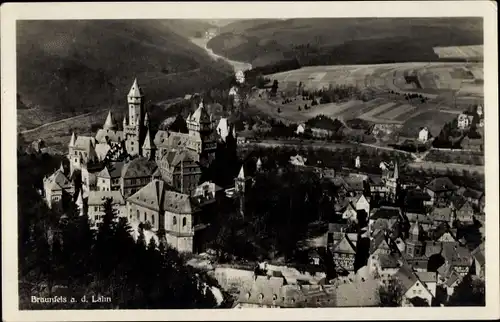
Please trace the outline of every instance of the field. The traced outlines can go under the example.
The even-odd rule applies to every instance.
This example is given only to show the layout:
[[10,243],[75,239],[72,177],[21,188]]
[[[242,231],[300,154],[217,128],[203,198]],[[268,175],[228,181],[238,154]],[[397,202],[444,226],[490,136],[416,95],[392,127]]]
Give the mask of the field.
[[434,47],[433,49],[436,54],[441,58],[463,58],[467,59],[472,58],[483,58],[483,45],[475,45],[473,46],[461,46],[439,47]]
[[[360,119],[375,124],[399,125],[401,137],[416,137],[421,127],[427,126],[433,136],[438,135],[444,124],[452,120],[470,104],[478,103],[483,97],[483,86],[480,81],[482,77],[482,64],[456,63],[401,63],[399,64],[332,66],[317,66],[268,75],[271,80],[277,80],[281,89],[289,89],[300,82],[308,89],[319,89],[332,85],[355,85],[360,89],[369,88],[376,93],[375,99],[366,102],[355,100],[343,103],[320,104],[305,111],[304,104],[310,105],[311,101],[305,101],[299,97],[289,103],[272,102],[262,99],[249,102],[259,109],[280,119],[298,123],[320,114],[346,121],[354,119]],[[429,99],[423,103],[418,98],[410,101],[404,98],[404,94],[418,94]],[[414,81],[407,82],[409,75]],[[455,95],[457,101],[455,106]]]

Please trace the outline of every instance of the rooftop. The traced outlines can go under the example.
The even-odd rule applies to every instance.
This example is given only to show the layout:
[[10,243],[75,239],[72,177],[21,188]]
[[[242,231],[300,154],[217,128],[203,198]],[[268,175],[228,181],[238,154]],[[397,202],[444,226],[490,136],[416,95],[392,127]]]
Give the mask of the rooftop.
[[104,205],[104,204],[107,199],[111,199],[112,200],[112,204],[118,204],[122,205],[126,203],[120,191],[95,191],[91,190],[90,192],[89,190],[88,201],[88,205]]
[[374,210],[372,214],[370,216],[370,220],[383,219],[399,218],[400,214],[400,209],[395,207],[389,207],[383,206],[379,208]]
[[433,180],[426,185],[426,189],[427,188],[432,191],[437,192],[454,190],[457,188],[456,187],[451,180],[447,177],[441,177]]

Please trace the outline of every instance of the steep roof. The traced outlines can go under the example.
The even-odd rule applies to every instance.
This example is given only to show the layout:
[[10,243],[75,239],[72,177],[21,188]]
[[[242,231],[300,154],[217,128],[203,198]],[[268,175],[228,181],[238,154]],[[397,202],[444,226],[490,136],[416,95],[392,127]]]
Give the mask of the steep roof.
[[128,97],[142,97],[143,95],[142,91],[138,84],[137,79],[138,78],[135,78],[133,83],[128,94]]
[[44,184],[46,188],[48,188],[53,191],[54,190],[64,190],[71,189],[72,187],[72,183],[70,179],[60,170],[62,169],[57,169],[53,174],[48,177],[44,179]]
[[198,207],[192,198],[188,195],[169,190],[170,188],[163,180],[154,180],[147,185],[128,198],[127,201],[144,206],[157,211],[169,211],[178,214],[191,214],[198,211]]
[[149,128],[147,131],[146,137],[143,144],[143,149],[152,149],[156,148],[153,141],[151,140]]
[[217,127],[217,131],[223,140],[225,141],[226,138],[229,134],[229,129],[228,122],[227,118],[221,118],[219,122]]
[[482,244],[472,251],[471,255],[478,261],[481,266],[484,266],[485,262],[485,246],[483,242]]
[[73,132],[72,131],[72,135],[70,140],[69,147],[73,147],[75,143],[76,139],[75,137],[75,133]]
[[379,257],[380,266],[382,269],[395,268],[396,268],[400,267],[400,263],[396,255],[390,254],[380,254]]
[[95,144],[95,138],[87,136],[78,136],[75,141],[73,147],[78,150],[82,150],[88,153]]
[[111,178],[110,174],[107,168],[108,167],[104,167],[97,175],[97,177],[102,178]]
[[437,192],[454,190],[457,188],[456,187],[451,180],[447,177],[439,177],[441,178],[436,178],[427,184],[426,187],[427,188],[432,191]]
[[343,239],[333,247],[333,252],[339,253],[352,254],[356,254],[356,248],[351,240],[345,235]]
[[189,122],[201,124],[199,123],[209,123],[211,122],[211,118],[209,114],[205,108],[204,109],[203,101],[201,101],[198,107],[193,114],[191,114],[187,121]]
[[122,167],[121,177],[126,179],[131,178],[136,178],[143,177],[152,176],[157,167],[155,162],[143,157],[139,157],[128,162]]
[[104,129],[111,130],[115,129],[116,125],[114,122],[111,112],[112,111],[109,111],[103,127]]
[[416,272],[416,274],[419,280],[424,283],[436,283],[437,281],[437,273],[435,272]]
[[443,243],[443,250],[442,254],[444,258],[448,261],[454,266],[467,266],[471,264],[472,256],[470,252],[467,248],[462,246],[458,243],[447,242],[449,243]]
[[370,278],[364,281],[359,281],[352,283],[338,284],[336,291],[336,307],[369,307],[378,306],[378,297],[379,281]]
[[370,216],[369,220],[375,220],[380,218],[383,219],[399,218],[400,214],[400,212],[399,208],[382,206],[374,211]]
[[482,191],[476,190],[469,188],[468,188],[464,191],[463,196],[466,198],[479,199],[484,196],[484,192]]
[[118,143],[123,141],[125,136],[124,135],[123,131],[119,131],[108,128],[109,129],[103,128],[105,129],[99,129],[96,134],[95,138],[97,142],[102,143],[107,143],[107,139],[112,142]]
[[434,221],[438,221],[449,222],[452,214],[452,210],[448,207],[443,207],[445,208],[435,208],[430,212],[430,216],[433,220]]
[[417,281],[418,283],[418,279],[416,275],[408,265],[403,265],[398,271],[395,275],[395,277],[400,283],[402,287],[402,291],[404,295]]
[[89,191],[88,201],[88,205],[103,205],[107,199],[111,199],[112,200],[112,204],[117,204],[121,205],[125,204],[125,201],[120,191],[96,191],[90,190],[92,191]]

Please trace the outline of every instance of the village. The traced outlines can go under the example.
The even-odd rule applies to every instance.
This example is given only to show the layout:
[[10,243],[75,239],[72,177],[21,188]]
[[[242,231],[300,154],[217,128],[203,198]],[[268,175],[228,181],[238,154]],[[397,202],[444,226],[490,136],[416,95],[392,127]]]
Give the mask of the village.
[[[73,133],[68,146],[67,160],[52,174],[44,178],[42,195],[50,207],[66,202],[76,203],[81,215],[86,214],[96,230],[102,222],[105,203],[110,201],[118,217],[127,219],[135,239],[143,232],[147,242],[153,238],[157,245],[164,242],[189,258],[187,264],[206,272],[216,280],[220,287],[218,294],[226,294],[234,308],[261,307],[445,306],[465,278],[484,282],[484,234],[477,239],[470,238],[484,220],[484,192],[456,185],[446,176],[437,177],[421,186],[403,179],[398,160],[381,161],[377,174],[361,171],[363,161],[358,155],[339,171],[309,164],[304,156],[298,154],[290,158],[289,164],[293,171],[312,171],[335,186],[335,194],[331,201],[331,212],[320,228],[306,238],[300,247],[307,251],[309,264],[303,266],[277,261],[217,263],[216,251],[209,247],[212,236],[209,231],[222,207],[230,206],[238,215],[245,216],[247,193],[265,170],[261,158],[240,161],[236,156],[237,147],[246,143],[226,118],[215,120],[205,107],[201,97],[197,108],[185,119],[189,133],[161,130],[154,133],[149,129],[150,119],[144,107],[145,96],[136,78],[127,96],[128,112],[120,127],[110,111],[95,136],[84,136]],[[226,169],[228,178],[223,185],[217,185],[205,172],[221,155],[232,165]],[[427,129],[421,129],[418,138],[423,144],[429,140]],[[465,129],[471,118],[459,116],[458,126]],[[384,304],[383,289],[397,305]],[[297,132],[304,133],[304,125],[299,125]]]

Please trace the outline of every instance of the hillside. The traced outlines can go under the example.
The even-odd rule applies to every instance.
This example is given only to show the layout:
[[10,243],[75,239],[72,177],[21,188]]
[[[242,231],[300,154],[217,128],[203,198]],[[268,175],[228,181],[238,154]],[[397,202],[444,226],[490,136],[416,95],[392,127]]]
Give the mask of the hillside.
[[201,90],[209,84],[216,84],[233,72],[230,66],[221,62],[216,63],[200,48],[181,35],[205,27],[206,23],[191,21],[183,23],[179,21],[145,20],[124,20],[90,21],[29,21],[17,22],[17,81],[19,100],[23,104],[18,107],[18,123],[19,129],[31,128],[47,122],[78,114],[108,108],[126,109],[125,97],[135,77],[137,77],[146,94],[148,103],[154,103]]
[[438,60],[439,58],[432,48],[438,46],[478,45],[483,43],[482,22],[480,18],[399,18],[395,19],[385,18],[322,18],[318,19],[259,20],[234,22],[221,29],[220,34],[212,39],[207,45],[217,54],[225,55],[230,59],[248,62],[255,66],[263,66],[282,61],[296,58],[302,66],[315,65],[350,64],[367,64],[397,62]]

